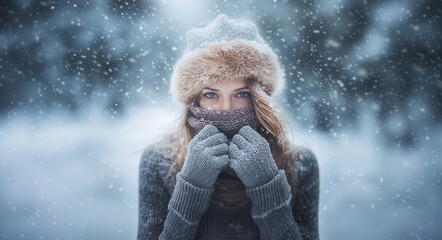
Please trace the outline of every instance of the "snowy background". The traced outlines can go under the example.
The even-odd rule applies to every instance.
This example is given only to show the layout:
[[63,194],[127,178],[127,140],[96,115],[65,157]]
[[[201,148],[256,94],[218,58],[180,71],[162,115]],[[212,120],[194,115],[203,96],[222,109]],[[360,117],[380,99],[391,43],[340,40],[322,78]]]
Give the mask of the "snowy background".
[[141,1],[137,0],[63,1],[7,0],[0,4],[0,239],[136,239],[138,201],[137,184],[139,158],[144,147],[168,127],[176,124],[177,106],[172,103],[168,92],[169,78],[173,65],[184,49],[184,35],[187,30],[222,13],[256,22],[266,40],[278,53],[287,75],[287,89],[279,99],[292,123],[294,142],[311,148],[318,157],[321,176],[320,217],[320,239],[442,239],[442,167],[441,158],[442,128],[441,27],[442,7],[439,0],[412,0],[358,1],[342,0],[280,1],[209,1],[203,0]]

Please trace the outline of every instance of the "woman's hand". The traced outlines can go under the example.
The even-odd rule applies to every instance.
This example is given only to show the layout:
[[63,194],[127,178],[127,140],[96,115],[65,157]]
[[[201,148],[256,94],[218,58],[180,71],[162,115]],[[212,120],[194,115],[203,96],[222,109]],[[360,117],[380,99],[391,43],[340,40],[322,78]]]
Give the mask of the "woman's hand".
[[272,180],[278,173],[278,169],[271,153],[269,143],[257,132],[249,126],[245,126],[240,129],[239,133],[234,136],[229,146],[230,166],[236,173],[247,188],[252,188],[264,185]]
[[223,133],[219,132],[217,128],[212,125],[208,124],[190,141],[187,153],[183,167],[180,173],[183,179],[195,186],[203,188],[213,188],[214,185],[219,173],[228,167],[230,162],[228,154],[229,149],[228,144],[228,139]]

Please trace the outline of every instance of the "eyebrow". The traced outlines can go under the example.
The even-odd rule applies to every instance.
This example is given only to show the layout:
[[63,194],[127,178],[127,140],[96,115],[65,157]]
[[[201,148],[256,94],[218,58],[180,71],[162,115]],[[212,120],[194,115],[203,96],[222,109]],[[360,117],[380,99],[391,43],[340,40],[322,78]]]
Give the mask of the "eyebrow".
[[[248,89],[249,87],[250,86],[246,86],[233,90],[236,91],[243,90],[244,89]],[[206,87],[202,90],[207,90],[205,89],[215,91],[219,91],[219,90],[208,87]]]
[[217,89],[206,87],[202,89],[204,90],[208,90],[217,92],[220,90]]
[[249,86],[245,86],[234,90],[233,91],[237,92],[235,91],[240,91],[245,89],[249,89]]

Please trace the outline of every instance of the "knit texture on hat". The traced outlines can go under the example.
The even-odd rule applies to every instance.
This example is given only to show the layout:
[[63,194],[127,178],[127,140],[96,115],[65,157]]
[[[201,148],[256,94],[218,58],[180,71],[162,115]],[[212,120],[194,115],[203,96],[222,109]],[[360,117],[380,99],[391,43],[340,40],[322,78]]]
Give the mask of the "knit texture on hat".
[[170,88],[172,95],[175,99],[187,104],[191,103],[194,98],[203,88],[217,83],[223,81],[228,81],[234,78],[250,78],[257,82],[264,90],[273,95],[279,93],[282,89],[285,81],[284,77],[284,73],[279,63],[278,58],[272,49],[267,45],[259,34],[255,25],[251,22],[246,20],[231,19],[222,14],[204,27],[192,29],[186,34],[187,44],[187,48],[181,59],[179,59],[174,68]]
[[240,39],[249,41],[253,41],[261,43],[265,43],[262,37],[260,36],[256,27],[252,22],[244,20],[238,19],[233,20],[228,18],[228,16],[224,14],[220,14],[213,22],[199,28],[194,28],[187,32],[186,36],[187,40],[187,47],[186,51],[193,51],[199,48],[201,48],[212,42],[227,41],[231,41]]

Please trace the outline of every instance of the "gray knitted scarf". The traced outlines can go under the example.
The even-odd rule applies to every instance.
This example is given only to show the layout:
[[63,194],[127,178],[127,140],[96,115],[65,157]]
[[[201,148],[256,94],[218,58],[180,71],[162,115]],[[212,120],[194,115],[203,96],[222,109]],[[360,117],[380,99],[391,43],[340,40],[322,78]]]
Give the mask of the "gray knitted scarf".
[[241,108],[224,110],[212,110],[201,108],[195,105],[189,105],[190,115],[188,119],[189,126],[197,133],[204,128],[207,124],[211,124],[215,126],[218,130],[226,135],[230,139],[244,126],[248,125],[256,130],[259,125],[259,122],[256,116],[253,104]]
[[[188,122],[191,128],[197,133],[204,128],[207,124],[211,124],[218,128],[218,130],[226,135],[230,139],[244,126],[248,125],[256,130],[259,125],[259,121],[256,116],[253,105],[252,104],[245,107],[235,109],[223,110],[210,110],[201,108],[195,105],[189,106],[190,114],[188,118]],[[237,208],[243,206],[250,200],[245,191],[245,186],[239,179],[234,171],[230,167],[221,173],[215,184],[215,190],[212,196],[212,202],[220,206],[227,208]]]

